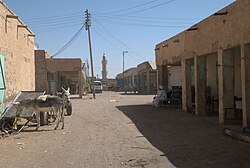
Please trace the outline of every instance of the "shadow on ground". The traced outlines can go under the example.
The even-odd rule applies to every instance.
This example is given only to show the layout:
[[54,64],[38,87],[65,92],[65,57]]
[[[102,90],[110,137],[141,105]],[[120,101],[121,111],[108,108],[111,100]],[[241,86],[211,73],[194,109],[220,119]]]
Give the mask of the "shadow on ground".
[[242,168],[249,167],[250,163],[250,144],[227,137],[222,134],[222,127],[218,125],[217,117],[198,117],[181,111],[174,107],[154,108],[148,105],[134,105],[130,106],[116,106],[120,111],[130,118],[137,128],[150,143],[164,153],[163,156],[166,156],[172,164],[179,168],[233,168]]

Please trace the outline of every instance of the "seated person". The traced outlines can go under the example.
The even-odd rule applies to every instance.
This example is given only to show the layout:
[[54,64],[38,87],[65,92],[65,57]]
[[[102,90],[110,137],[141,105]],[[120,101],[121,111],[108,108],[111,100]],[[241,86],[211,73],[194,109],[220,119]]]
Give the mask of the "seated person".
[[166,93],[163,86],[159,86],[159,91],[158,89],[157,94],[153,99],[153,106],[156,107],[160,107],[162,101],[166,100],[167,98]]

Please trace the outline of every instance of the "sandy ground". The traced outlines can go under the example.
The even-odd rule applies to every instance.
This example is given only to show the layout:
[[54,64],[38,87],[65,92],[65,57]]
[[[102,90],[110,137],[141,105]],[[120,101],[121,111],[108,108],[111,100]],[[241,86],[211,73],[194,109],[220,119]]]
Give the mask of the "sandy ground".
[[0,167],[9,168],[7,167],[18,168],[26,167],[33,168],[58,168],[124,168],[136,167],[141,168],[166,168],[170,167],[189,168],[246,168],[250,167],[250,144],[245,142],[233,139],[222,134],[222,127],[218,125],[217,117],[197,117],[183,112],[174,107],[167,106],[163,108],[154,108],[150,105],[153,96],[131,95],[123,95],[113,92],[105,92],[102,94],[97,94],[95,100],[86,95],[83,99],[72,99],[73,107],[73,115],[65,117],[65,129],[53,130],[53,126],[42,126],[38,132],[34,131],[35,127],[29,127],[17,135],[8,137],[0,140]]

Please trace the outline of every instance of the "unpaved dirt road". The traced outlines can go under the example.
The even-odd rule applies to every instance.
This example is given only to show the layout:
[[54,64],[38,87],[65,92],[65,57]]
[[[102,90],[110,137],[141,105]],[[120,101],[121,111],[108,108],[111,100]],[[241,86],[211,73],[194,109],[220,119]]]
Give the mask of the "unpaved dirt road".
[[113,92],[105,92],[102,94],[96,94],[96,100],[88,98],[92,96],[86,96],[81,99],[73,99],[73,112],[72,116],[65,117],[65,129],[53,130],[53,126],[42,126],[38,132],[34,131],[35,127],[29,127],[17,135],[8,137],[0,140],[0,167],[3,168],[58,168],[128,168],[132,167],[139,168],[169,168],[173,167],[186,168],[245,168],[250,167],[250,144],[241,141],[235,140],[223,135],[215,117],[196,117],[190,114],[187,114],[173,107],[153,108],[150,104],[153,96],[137,95],[123,95]]

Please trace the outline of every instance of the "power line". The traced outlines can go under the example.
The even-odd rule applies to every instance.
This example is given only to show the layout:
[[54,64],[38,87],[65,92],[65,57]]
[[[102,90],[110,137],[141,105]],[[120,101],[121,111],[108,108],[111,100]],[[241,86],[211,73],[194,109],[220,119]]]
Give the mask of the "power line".
[[79,23],[77,24],[82,23],[83,23],[83,20],[78,20],[76,21],[69,21],[57,23],[46,24],[36,25],[31,25],[28,27],[32,28],[36,28],[49,27],[53,27],[63,25],[67,26],[66,25],[74,24]]
[[119,10],[115,11],[108,12],[104,13],[100,13],[103,14],[118,13],[120,12],[127,11],[133,9],[135,9],[139,7],[147,5],[151,3],[153,3],[157,1],[160,1],[158,0],[154,0],[152,1],[151,1],[138,5],[124,9]]
[[[159,4],[147,7],[147,8],[142,9],[134,11],[128,12],[129,13],[120,14],[120,16],[124,16],[133,14],[145,11],[162,6],[169,3],[176,1],[177,0],[168,0],[167,2],[163,2]],[[124,9],[122,9],[117,11],[105,12],[103,13],[99,12],[95,12],[101,14],[106,14],[119,13],[125,11],[127,11],[135,9],[142,6],[149,5],[147,4],[153,3],[158,1],[160,0],[153,0],[155,1],[150,1],[140,5],[136,5],[136,6]]]
[[85,24],[82,25],[82,26],[74,36],[60,49],[59,50],[59,51],[55,53],[52,57],[54,57],[66,50],[77,38],[83,30],[85,26]]
[[147,19],[158,20],[198,20],[203,18],[195,18],[179,17],[152,17],[146,16],[130,15],[126,16],[122,15],[108,14],[101,14],[101,15],[97,13],[92,15],[95,16],[97,19],[97,17],[101,17],[106,18],[107,16],[111,18],[113,17],[114,18],[128,18],[132,19],[130,18],[135,19],[133,18],[141,19],[145,19],[149,20]]
[[31,28],[34,32],[37,31],[42,32],[46,31],[46,32],[54,30],[57,30],[58,32],[58,29],[63,29],[72,27],[79,26],[83,24],[83,22],[74,24],[66,25],[61,25],[55,26],[45,27]]
[[184,28],[189,27],[189,25],[185,26],[181,26],[169,25],[164,25],[148,24],[144,24],[129,22],[115,21],[101,20],[100,22],[112,24],[116,24],[130,26],[136,26],[149,27],[164,28],[179,28],[183,29]]
[[107,38],[100,33],[94,28],[92,26],[93,31],[96,33],[106,41],[111,45],[121,51],[123,51],[123,50],[113,43]]
[[124,14],[125,15],[129,15],[141,12],[146,11],[151,9],[156,8],[163,5],[176,1],[177,0],[169,0],[169,1],[162,3],[161,3],[157,5],[156,5],[143,9],[128,13]]
[[[83,15],[78,13],[73,13],[75,14],[60,15],[47,17],[35,18],[31,19],[27,19],[27,20],[31,20],[26,22],[32,29],[37,28],[41,29],[40,28],[44,27],[48,28],[49,27],[56,27],[61,25],[70,24],[82,23]],[[133,19],[130,18],[132,17],[126,16],[116,15],[112,15],[107,18],[99,19],[100,20],[103,22],[110,23],[116,22],[116,18],[120,20],[116,23],[113,24],[126,24],[138,26],[153,27],[171,27],[182,28],[184,27],[176,26],[166,26],[161,24],[161,25],[150,24],[132,23],[137,21],[141,22],[160,23],[166,23],[166,21],[159,21],[161,22],[156,21],[148,20],[149,18],[154,19],[194,19],[192,18],[159,18],[145,17],[141,17],[137,16],[136,15],[136,20],[132,15]],[[122,22],[129,19],[125,19],[130,17],[129,21],[133,21],[131,22]],[[97,14],[97,18],[103,17],[107,17],[106,16],[100,15],[98,16]],[[175,21],[175,24],[189,24],[187,23],[176,23]],[[120,17],[123,17],[122,21],[121,21]],[[146,21],[140,19],[147,19]],[[149,1],[152,2],[156,2],[154,1]],[[140,6],[142,5],[137,5]]]
[[127,21],[134,22],[139,23],[137,22],[144,23],[157,23],[164,24],[162,23],[171,24],[192,24],[194,23],[181,22],[177,22],[162,20],[158,20],[154,19],[150,20],[148,18],[144,19],[146,18],[136,18],[138,17],[134,18],[135,17],[131,18],[122,17],[122,20],[121,17],[103,16],[95,16],[96,19],[97,17],[100,22],[100,20],[105,21],[112,21],[116,22],[117,21],[122,22]]
[[81,12],[77,12],[79,13],[70,13],[62,15],[47,16],[45,17],[29,18],[23,18],[22,20],[30,21],[35,20],[41,20],[39,21],[44,20],[50,19],[49,20],[52,18],[57,18],[55,19],[61,18],[65,18],[66,15],[66,17],[71,16],[79,16],[80,14],[83,15],[83,13]]
[[72,27],[78,25],[82,25],[83,23],[83,14],[77,13],[72,13],[70,14],[60,15],[45,17],[34,18],[26,19],[25,22],[30,28],[35,30],[36,31],[47,30],[51,30],[59,28],[63,28]]
[[33,21],[29,21],[25,22],[26,24],[33,25],[47,24],[51,23],[55,23],[67,21],[77,20],[82,19],[82,21],[84,17],[83,16],[80,16],[76,17],[70,17],[58,19],[51,19],[40,21],[41,20]]
[[131,47],[129,47],[115,36],[115,35],[108,30],[101,24],[93,17],[92,16],[93,20],[95,20],[97,24],[109,34],[113,37],[112,38],[116,39],[118,42],[119,42],[131,52],[129,53],[131,53],[136,56],[138,56],[144,59],[144,60],[148,60],[142,56],[139,55],[131,49],[129,48]]
[[[123,51],[125,50],[121,48],[114,43],[109,40],[109,38],[106,38],[103,34],[98,32],[95,28],[92,28],[94,31],[96,33],[101,37],[112,46],[119,50],[119,51]],[[141,59],[140,59],[134,56],[132,56],[128,53],[127,55],[132,58],[137,59],[139,61],[146,61]]]
[[[94,31],[96,33],[101,37],[112,46],[116,48],[120,51],[123,51],[123,49],[122,49],[116,45],[107,38],[100,33],[94,28],[92,28]],[[138,60],[139,61],[145,61],[143,60],[138,58],[130,55],[127,55],[133,58]]]

